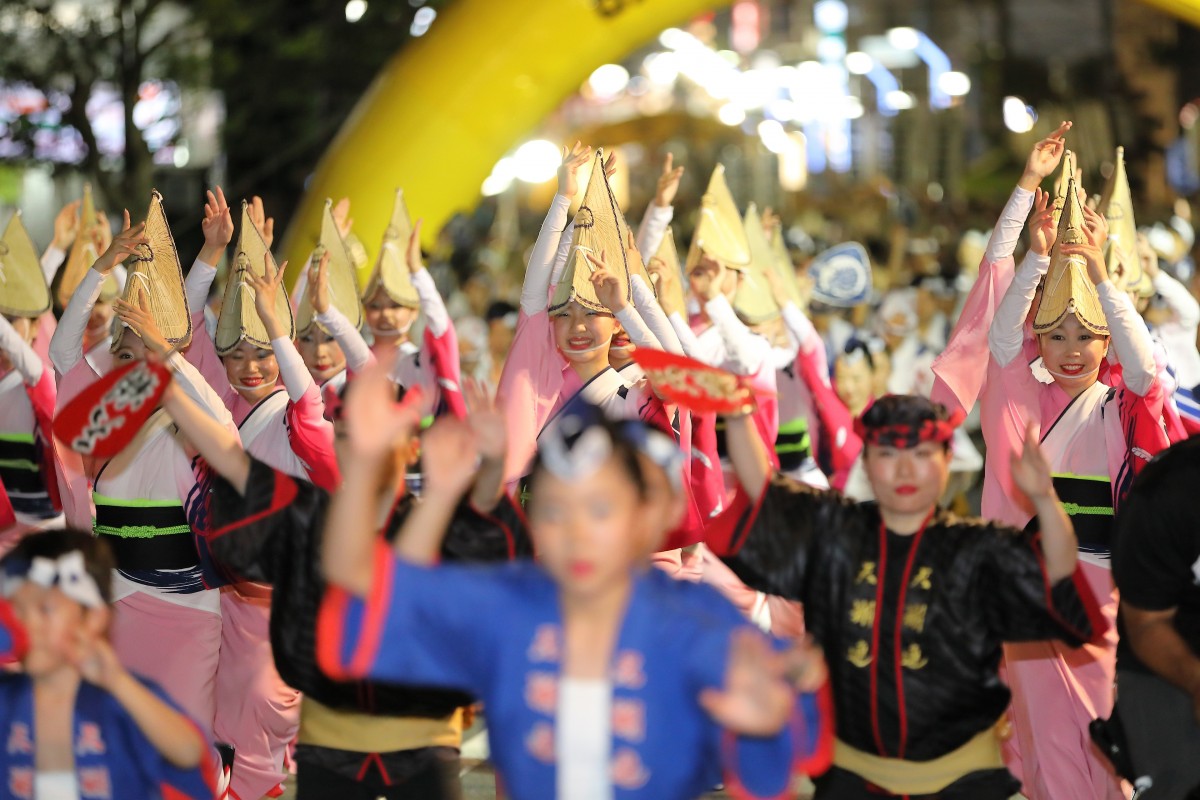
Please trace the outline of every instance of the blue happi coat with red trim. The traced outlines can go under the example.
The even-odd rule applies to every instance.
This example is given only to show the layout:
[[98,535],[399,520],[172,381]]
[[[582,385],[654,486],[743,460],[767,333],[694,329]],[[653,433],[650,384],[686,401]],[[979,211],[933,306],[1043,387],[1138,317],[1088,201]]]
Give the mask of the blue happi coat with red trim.
[[[76,779],[81,800],[209,800],[215,796],[216,756],[204,758],[198,768],[185,770],[174,767],[159,754],[128,713],[112,695],[96,686],[85,681],[80,683],[76,699],[72,733]],[[5,675],[0,680],[0,800],[35,800],[35,742],[33,684],[26,675]],[[151,682],[142,682],[162,700],[178,710],[174,703]]]
[[[492,757],[507,793],[520,800],[556,796],[555,723],[563,644],[558,588],[539,566],[527,562],[498,567],[417,567],[396,559],[381,545],[372,593],[365,601],[336,589],[327,591],[318,632],[319,659],[326,672],[368,675],[376,679],[457,687],[481,696],[487,708]],[[615,799],[690,800],[712,789],[722,778],[735,797],[790,797],[790,782],[796,770],[821,771],[830,756],[829,715],[820,696],[801,695],[789,726],[770,738],[735,737],[722,731],[697,703],[701,690],[723,686],[731,632],[747,624],[726,600],[707,586],[674,581],[653,569],[636,578],[611,664],[612,700],[611,772]]]
[[1076,646],[1102,636],[1107,627],[1078,568],[1073,576],[1051,585],[1047,578],[1038,534],[937,510],[915,536],[901,537],[884,529],[877,504],[851,502],[836,492],[818,490],[780,475],[769,480],[756,504],[740,489],[728,508],[707,530],[707,543],[750,588],[804,603],[806,628],[824,649],[832,681],[838,739],[864,752],[922,762],[946,755],[997,723],[1011,696],[998,674],[1003,642],[1059,639]]

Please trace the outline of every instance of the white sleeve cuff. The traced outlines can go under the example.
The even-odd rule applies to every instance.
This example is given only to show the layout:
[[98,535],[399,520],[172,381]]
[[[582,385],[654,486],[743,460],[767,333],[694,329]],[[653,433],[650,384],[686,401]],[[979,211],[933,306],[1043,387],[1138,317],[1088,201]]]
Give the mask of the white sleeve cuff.
[[448,330],[450,323],[450,318],[443,301],[430,274],[427,269],[421,269],[410,277],[418,295],[421,308],[426,317],[426,325],[435,337],[441,337]]
[[282,379],[292,402],[297,402],[303,397],[309,386],[314,384],[313,379],[291,339],[283,336],[272,340],[271,344]]

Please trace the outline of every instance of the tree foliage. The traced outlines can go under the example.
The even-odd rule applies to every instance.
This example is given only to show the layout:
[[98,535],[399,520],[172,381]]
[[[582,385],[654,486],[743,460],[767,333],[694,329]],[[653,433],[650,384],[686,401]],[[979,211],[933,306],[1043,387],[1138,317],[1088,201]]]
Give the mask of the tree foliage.
[[[85,149],[80,168],[98,189],[108,208],[139,207],[145,203],[152,183],[154,166],[150,149],[142,132],[133,124],[133,109],[144,81],[155,78],[187,82],[198,78],[196,66],[202,62],[205,46],[203,32],[181,6],[164,0],[109,0],[105,2],[62,3],[51,0],[7,0],[0,9],[0,73],[9,84],[26,84],[46,94],[61,92],[70,100],[62,121],[79,132]],[[115,165],[104,164],[93,126],[85,111],[89,99],[99,84],[109,84],[121,97],[126,135],[124,153]],[[9,132],[32,138],[32,125]]]

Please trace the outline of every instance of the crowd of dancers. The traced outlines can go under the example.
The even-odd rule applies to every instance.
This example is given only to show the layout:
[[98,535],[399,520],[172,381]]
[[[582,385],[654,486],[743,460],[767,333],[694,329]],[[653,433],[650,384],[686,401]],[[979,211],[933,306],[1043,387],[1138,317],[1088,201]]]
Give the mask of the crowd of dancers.
[[[1183,219],[1153,232],[1177,253],[1138,232],[1121,151],[1102,194],[1089,198],[1068,147],[1069,121],[1036,145],[982,252],[968,292],[937,276],[874,296],[870,255],[853,242],[798,260],[779,216],[736,204],[719,166],[711,177],[682,260],[671,224],[683,169],[667,155],[652,203],[634,231],[609,187],[614,160],[579,143],[564,149],[556,193],[529,256],[518,304],[456,321],[431,277],[401,192],[373,259],[351,230],[346,203],[327,204],[316,246],[290,293],[272,253],[274,223],[254,197],[235,214],[219,186],[206,194],[202,250],[185,272],[157,193],[140,223],[127,212],[114,233],[88,192],[57,215],[52,243],[40,257],[17,214],[0,243],[0,652],[12,664],[0,680],[0,798],[278,798],[292,772],[298,798],[458,798],[463,728],[484,714],[499,796],[518,798],[695,798],[722,785],[734,797],[791,797],[808,777],[818,798],[1004,799],[1183,798],[1198,785],[1200,541],[1187,521],[1197,468],[1200,306],[1188,290],[1190,231]],[[1092,741],[1096,723],[1113,736],[1119,647],[1123,715],[1133,767]],[[982,515],[970,516],[966,493],[982,474]]]

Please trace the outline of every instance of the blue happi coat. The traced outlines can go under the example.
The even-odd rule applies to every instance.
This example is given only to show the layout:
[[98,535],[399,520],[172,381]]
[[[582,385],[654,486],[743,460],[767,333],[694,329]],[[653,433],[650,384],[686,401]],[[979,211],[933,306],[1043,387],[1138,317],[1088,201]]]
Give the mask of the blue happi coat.
[[[198,769],[183,770],[170,765],[156,750],[118,701],[103,689],[83,680],[76,696],[73,730],[75,772],[81,800],[210,800],[215,796],[216,758],[204,758]],[[0,675],[0,764],[0,800],[34,800],[35,770],[33,684],[25,674]],[[177,708],[156,685],[143,681],[160,699]]]
[[[328,590],[318,626],[318,658],[330,675],[459,688],[481,697],[487,709],[492,757],[507,793],[518,800],[556,796],[555,721],[563,642],[558,589],[548,575],[532,562],[520,562],[498,567],[418,567],[397,559],[381,542],[370,596],[363,600],[336,589]],[[731,633],[747,623],[726,600],[707,586],[675,581],[652,569],[636,579],[612,660],[612,779],[615,799],[691,800],[724,781],[735,797],[790,797],[791,780],[798,771],[819,771],[829,756],[830,718],[824,696],[801,695],[789,726],[773,738],[736,737],[720,729],[698,703],[700,691],[724,685]]]

